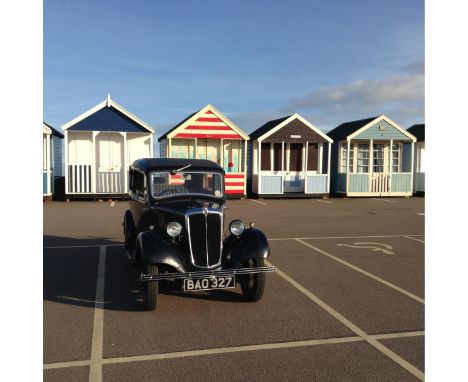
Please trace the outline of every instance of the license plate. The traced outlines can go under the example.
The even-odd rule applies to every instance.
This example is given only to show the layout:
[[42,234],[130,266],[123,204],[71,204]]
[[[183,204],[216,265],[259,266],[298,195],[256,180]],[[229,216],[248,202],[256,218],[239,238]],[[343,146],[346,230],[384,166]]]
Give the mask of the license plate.
[[183,287],[183,291],[192,291],[209,290],[216,289],[235,288],[235,276],[230,276],[220,277],[213,276],[209,277],[192,279],[184,279]]

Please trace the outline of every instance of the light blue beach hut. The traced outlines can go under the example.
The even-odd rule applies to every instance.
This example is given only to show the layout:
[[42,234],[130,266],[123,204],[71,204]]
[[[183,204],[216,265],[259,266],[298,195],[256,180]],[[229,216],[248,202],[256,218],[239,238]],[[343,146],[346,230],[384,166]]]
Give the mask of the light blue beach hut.
[[332,159],[331,180],[331,189],[333,194],[348,196],[410,196],[413,192],[414,145],[417,138],[411,134],[385,115],[375,117],[343,123],[326,134],[334,140],[331,155]]
[[54,191],[54,178],[58,176],[62,176],[62,146],[64,135],[45,122],[43,122],[43,197],[51,198]]

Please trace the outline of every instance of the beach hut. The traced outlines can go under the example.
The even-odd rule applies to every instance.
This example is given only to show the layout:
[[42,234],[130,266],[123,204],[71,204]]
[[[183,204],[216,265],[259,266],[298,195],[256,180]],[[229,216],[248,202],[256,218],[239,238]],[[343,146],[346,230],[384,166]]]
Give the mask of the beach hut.
[[249,136],[212,105],[209,104],[200,110],[192,114],[164,134],[158,139],[160,147],[160,158],[178,158],[209,159],[219,164],[225,169],[225,186],[226,194],[231,197],[240,197],[246,194],[246,152]]
[[249,162],[249,182],[252,193],[262,197],[275,196],[321,196],[329,194],[330,182],[330,156],[332,139],[322,132],[299,114],[295,114],[268,122],[250,134],[250,138],[248,154]]
[[43,197],[51,198],[54,191],[54,178],[58,176],[62,176],[62,143],[64,135],[47,123],[43,122]]
[[425,124],[416,124],[407,129],[408,131],[418,139],[415,145],[414,168],[414,193],[425,193],[425,169],[424,165],[425,147]]
[[415,137],[385,115],[343,123],[326,134],[335,141],[332,146],[332,168],[331,173],[332,193],[345,196],[412,196],[413,184],[413,165]]
[[153,139],[154,129],[148,124],[111,99],[110,94],[107,99],[69,122],[62,127],[65,135],[65,192],[67,196],[78,196],[93,197],[99,196],[112,197],[125,196],[128,192],[128,172],[129,166],[135,159],[153,157]]

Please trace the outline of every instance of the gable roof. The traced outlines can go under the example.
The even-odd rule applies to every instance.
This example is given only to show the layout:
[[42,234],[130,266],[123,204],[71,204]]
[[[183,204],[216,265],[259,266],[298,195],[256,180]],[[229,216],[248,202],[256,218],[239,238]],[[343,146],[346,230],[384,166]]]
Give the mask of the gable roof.
[[406,130],[416,137],[418,141],[423,142],[425,141],[425,124],[414,124]]
[[154,133],[154,129],[147,123],[140,119],[113,100],[108,95],[107,99],[62,126],[62,130],[103,131],[149,132]]
[[253,132],[250,136],[253,139],[257,139],[262,140],[273,134],[275,132],[297,119],[327,141],[331,143],[333,140],[319,129],[317,128],[299,114],[295,113],[295,114],[278,119],[270,121],[266,123],[262,126]]
[[371,117],[373,118],[368,118],[354,121],[346,122],[336,127],[326,134],[334,140],[334,141],[346,139],[350,135],[379,117]]
[[266,123],[251,133],[250,136],[251,139],[256,139],[262,136],[269,131],[284,121],[291,117],[291,115],[284,117],[266,122]]
[[64,135],[60,132],[47,123],[43,121],[43,126],[47,131],[48,129],[48,133],[58,137],[59,138],[63,139],[64,137]]
[[343,140],[348,140],[353,138],[361,133],[368,128],[372,126],[380,121],[384,120],[410,139],[414,142],[416,141],[416,137],[409,132],[400,127],[398,124],[386,116],[382,114],[381,116],[352,121],[343,123],[327,133],[334,141]]
[[223,114],[212,105],[208,104],[203,108],[190,115],[182,121],[158,138],[159,143],[160,142],[165,139],[176,138],[216,138],[239,139],[249,140],[249,136]]

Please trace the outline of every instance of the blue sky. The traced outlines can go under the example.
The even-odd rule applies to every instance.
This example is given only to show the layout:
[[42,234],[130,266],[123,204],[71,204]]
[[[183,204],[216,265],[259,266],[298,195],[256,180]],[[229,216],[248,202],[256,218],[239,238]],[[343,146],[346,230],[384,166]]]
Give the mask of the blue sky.
[[158,136],[193,112],[211,103],[248,133],[272,119],[298,112],[325,132],[345,121],[385,114],[404,127],[424,122],[424,2],[418,0],[326,1],[108,1],[78,1],[44,0],[44,120],[57,128],[105,99],[109,91],[113,99],[154,127]]

